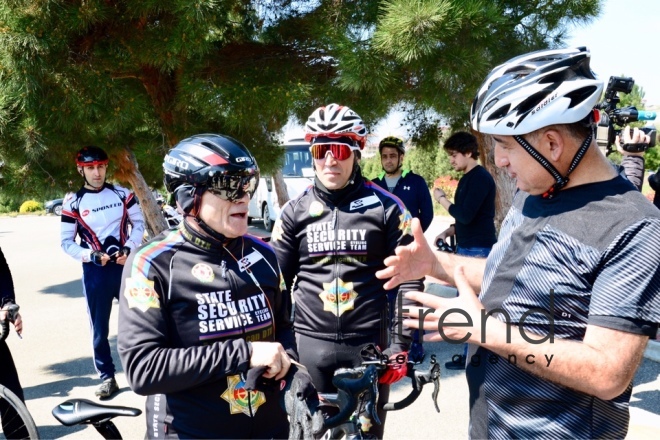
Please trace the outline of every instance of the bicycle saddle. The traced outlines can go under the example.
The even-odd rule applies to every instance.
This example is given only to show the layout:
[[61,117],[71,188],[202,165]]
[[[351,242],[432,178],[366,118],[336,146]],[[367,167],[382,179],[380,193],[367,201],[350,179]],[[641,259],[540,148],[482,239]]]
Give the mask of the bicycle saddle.
[[109,420],[117,416],[129,416],[134,417],[139,415],[143,412],[139,409],[127,407],[102,405],[85,399],[72,399],[61,403],[55,407],[52,411],[53,416],[62,424],[66,426],[70,426],[78,424],[94,424]]

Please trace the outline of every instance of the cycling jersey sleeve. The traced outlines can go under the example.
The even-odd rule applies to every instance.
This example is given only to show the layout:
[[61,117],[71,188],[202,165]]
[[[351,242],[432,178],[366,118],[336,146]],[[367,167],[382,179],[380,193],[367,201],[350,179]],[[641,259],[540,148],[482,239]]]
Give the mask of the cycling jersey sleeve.
[[592,299],[589,311],[589,323],[595,325],[654,337],[660,317],[660,254],[657,250],[660,246],[660,218],[647,218],[625,229],[609,247],[604,255],[602,268],[593,286]]
[[65,253],[66,253],[77,261],[85,263],[92,261],[90,257],[92,250],[88,248],[84,248],[76,242],[77,230],[77,220],[72,208],[72,202],[76,199],[75,195],[64,202],[61,217],[61,230],[60,234],[61,238],[61,246]]
[[124,188],[126,195],[126,206],[130,222],[132,226],[128,240],[123,244],[132,250],[136,249],[142,242],[145,228],[145,221],[138,201],[134,194]]
[[[296,240],[296,235],[293,231],[295,226],[294,217],[294,204],[290,201],[284,205],[281,211],[280,217],[276,222],[273,229],[271,241],[273,247],[276,251],[276,255],[282,272],[283,281],[286,289],[289,293],[293,291],[293,282],[296,275],[300,269],[300,257]],[[290,232],[284,235],[284,231]]]
[[281,281],[280,286],[280,291],[276,296],[274,308],[276,314],[275,318],[276,324],[276,340],[280,343],[291,358],[297,361],[299,360],[293,327],[292,316],[292,303],[290,291],[287,288],[282,275],[278,264],[279,276]]

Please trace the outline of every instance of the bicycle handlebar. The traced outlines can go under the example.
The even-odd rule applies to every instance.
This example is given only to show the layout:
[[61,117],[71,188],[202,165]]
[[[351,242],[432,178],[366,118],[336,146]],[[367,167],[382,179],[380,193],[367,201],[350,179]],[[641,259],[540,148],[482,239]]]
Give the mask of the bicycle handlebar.
[[410,394],[400,401],[386,403],[383,407],[385,411],[398,410],[405,408],[414,402],[421,393],[424,385],[430,383],[434,383],[434,389],[432,396],[436,410],[439,414],[440,411],[437,400],[440,386],[440,365],[437,363],[433,363],[428,371],[421,372],[409,367],[407,374],[412,380],[413,389]]
[[6,310],[7,314],[5,319],[1,320],[0,325],[0,342],[5,340],[9,333],[9,322],[14,320],[18,311],[20,307],[14,303],[8,303]]
[[[377,394],[378,380],[378,371],[387,368],[385,364],[372,364],[355,368],[337,370],[332,381],[337,389],[337,400],[340,412],[324,421],[324,429],[331,429],[344,423],[357,408],[360,396],[371,387],[372,392],[366,408],[373,421],[380,424],[376,411],[376,405],[375,398]],[[428,371],[419,371],[414,369],[415,363],[409,362],[406,376],[411,378],[413,389],[408,396],[397,402],[386,403],[383,408],[386,411],[399,410],[407,407],[419,397],[424,386],[429,383],[434,383],[432,398],[437,412],[440,412],[437,400],[440,386],[440,367],[439,363],[433,363]]]
[[[346,421],[357,408],[361,394],[370,388],[377,388],[378,380],[378,369],[376,365],[372,364],[371,365],[354,368],[345,368],[336,370],[332,382],[337,389],[337,399],[340,410],[338,414],[330,417],[324,421],[324,429],[330,429],[338,426]],[[374,410],[372,415],[375,421],[379,424],[381,423],[377,415]],[[375,391],[371,395],[376,396]],[[368,408],[370,414],[372,408]]]

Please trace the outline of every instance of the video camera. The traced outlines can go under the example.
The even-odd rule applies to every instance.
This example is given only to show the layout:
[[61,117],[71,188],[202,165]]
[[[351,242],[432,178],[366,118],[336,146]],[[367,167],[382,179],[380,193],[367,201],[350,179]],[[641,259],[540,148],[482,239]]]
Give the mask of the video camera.
[[[620,100],[618,93],[630,93],[634,85],[634,79],[629,77],[618,77],[612,76],[609,80],[605,93],[604,100],[596,108],[600,110],[600,120],[597,127],[596,139],[599,147],[604,150],[607,155],[615,151],[614,144],[616,136],[621,134],[622,127],[630,123],[638,121],[648,121],[655,120],[656,116],[656,112],[637,110],[634,106],[630,106],[618,108]],[[655,146],[656,136],[656,129],[652,127],[643,127],[639,129],[651,137],[649,144],[623,144],[620,136],[620,144],[625,151],[632,152],[642,152]]]

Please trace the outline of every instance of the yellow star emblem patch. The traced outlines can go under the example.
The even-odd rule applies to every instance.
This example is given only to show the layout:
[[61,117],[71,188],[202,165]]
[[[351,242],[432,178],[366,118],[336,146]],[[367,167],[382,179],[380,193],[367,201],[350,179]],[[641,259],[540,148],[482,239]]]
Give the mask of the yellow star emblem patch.
[[256,414],[258,408],[266,402],[265,395],[259,391],[249,391],[244,388],[244,382],[239,375],[227,376],[228,388],[220,395],[224,400],[228,402],[230,406],[230,414],[244,414],[250,417]]
[[346,311],[354,309],[354,302],[358,295],[356,291],[353,290],[353,282],[344,282],[338,278],[330,283],[323,283],[324,291],[318,294],[324,305],[323,311],[328,311],[339,317]]
[[150,308],[160,308],[159,297],[154,288],[154,281],[149,280],[142,275],[126,278],[125,284],[124,295],[130,308],[136,307],[143,312],[145,312]]

